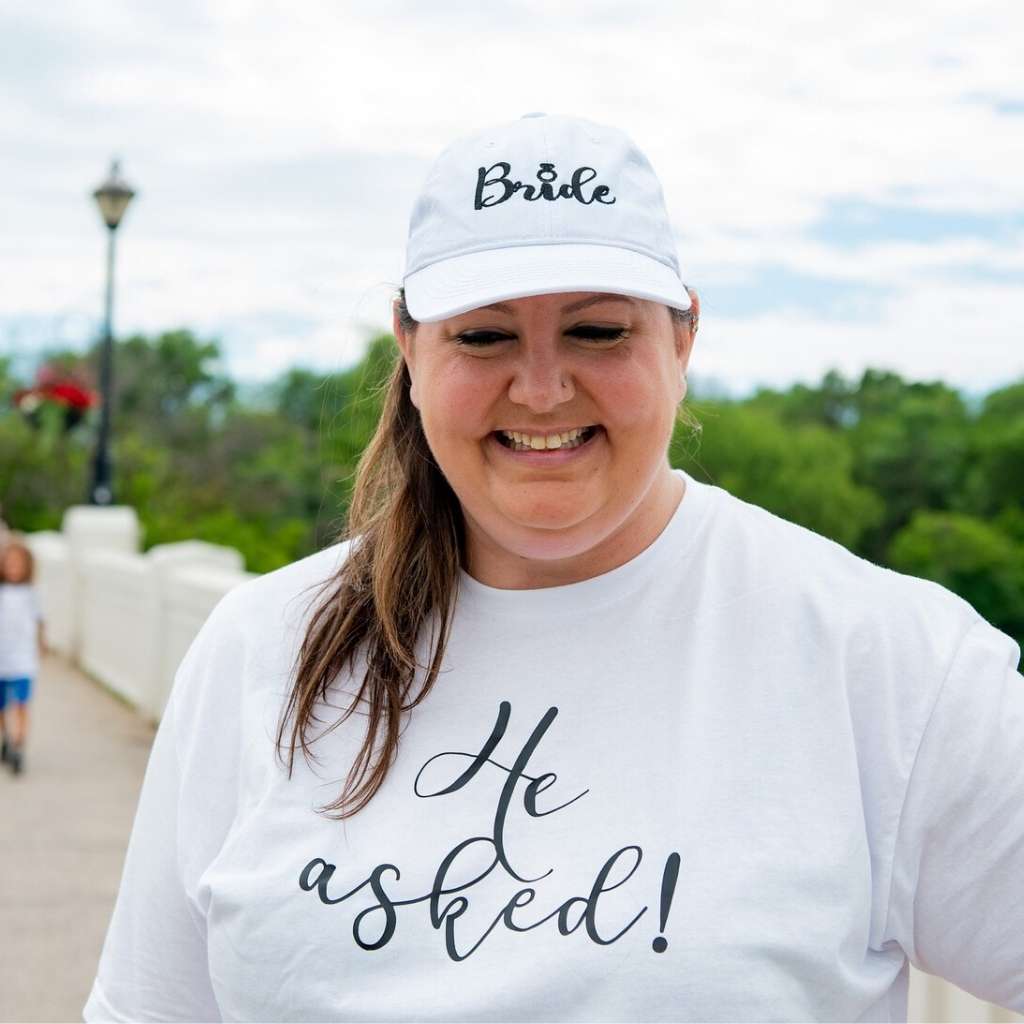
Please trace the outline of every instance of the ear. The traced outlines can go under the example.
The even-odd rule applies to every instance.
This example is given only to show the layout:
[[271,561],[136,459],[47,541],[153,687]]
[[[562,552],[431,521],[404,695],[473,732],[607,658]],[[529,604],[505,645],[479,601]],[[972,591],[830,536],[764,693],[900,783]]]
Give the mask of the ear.
[[694,324],[696,324],[700,314],[700,302],[698,293],[693,289],[688,288],[687,290],[691,300],[691,307],[693,315]]
[[413,336],[402,328],[397,309],[397,305],[393,304],[392,310],[393,316],[393,333],[407,368],[411,383],[410,390],[410,399],[415,408],[420,409],[416,387],[416,376],[414,370],[414,355]]

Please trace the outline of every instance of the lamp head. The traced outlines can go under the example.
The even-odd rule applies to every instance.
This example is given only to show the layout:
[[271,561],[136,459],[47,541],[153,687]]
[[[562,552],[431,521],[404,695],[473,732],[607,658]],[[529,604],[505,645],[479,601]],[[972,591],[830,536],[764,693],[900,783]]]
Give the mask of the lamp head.
[[120,161],[114,160],[107,178],[93,193],[105,223],[112,230],[117,228],[128,205],[135,193],[128,185],[120,175]]

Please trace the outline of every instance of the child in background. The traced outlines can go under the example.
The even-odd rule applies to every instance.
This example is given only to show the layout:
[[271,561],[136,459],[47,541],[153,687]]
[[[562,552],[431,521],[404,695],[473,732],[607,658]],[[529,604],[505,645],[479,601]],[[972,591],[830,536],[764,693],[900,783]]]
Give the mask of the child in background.
[[[28,728],[28,708],[33,678],[37,675],[40,656],[44,650],[42,617],[33,581],[34,561],[30,550],[21,542],[10,539],[0,554],[0,733],[2,737],[0,760],[10,763],[13,772],[18,775],[23,769],[23,750]],[[13,718],[13,731],[8,735],[8,714]]]

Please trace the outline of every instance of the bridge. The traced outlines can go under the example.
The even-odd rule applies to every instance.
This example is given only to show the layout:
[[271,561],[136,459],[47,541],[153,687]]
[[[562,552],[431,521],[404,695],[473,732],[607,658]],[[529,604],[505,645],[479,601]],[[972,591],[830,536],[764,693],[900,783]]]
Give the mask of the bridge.
[[[139,525],[132,509],[83,507],[69,508],[60,531],[29,534],[50,649],[34,687],[24,774],[0,777],[0,922],[6,955],[0,958],[0,1021],[78,1021],[91,986],[120,881],[124,857],[153,736],[168,697],[176,667],[207,615],[223,594],[250,577],[237,551],[196,541],[162,545],[141,554]],[[1024,1016],[984,1003],[946,982],[912,969],[908,1019],[912,1022],[1024,1022]]]

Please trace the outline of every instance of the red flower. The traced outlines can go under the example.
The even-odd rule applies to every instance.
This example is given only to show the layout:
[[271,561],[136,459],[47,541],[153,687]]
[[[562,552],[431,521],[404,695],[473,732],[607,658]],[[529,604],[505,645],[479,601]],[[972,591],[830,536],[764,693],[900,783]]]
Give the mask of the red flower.
[[35,409],[42,401],[51,401],[59,404],[68,409],[83,411],[99,403],[99,395],[84,385],[79,379],[68,373],[50,365],[42,365],[37,372],[34,386],[16,391],[13,396],[14,404],[18,407],[27,410]]
[[98,403],[98,396],[74,383],[63,382],[53,384],[42,390],[45,395],[53,400],[60,401],[73,408],[86,409]]
[[70,430],[83,418],[85,411],[99,402],[99,395],[68,375],[62,378],[61,373],[45,365],[37,373],[35,386],[16,390],[12,397],[14,406],[25,415],[34,426],[40,426],[40,409],[46,402],[63,410],[64,430]]

